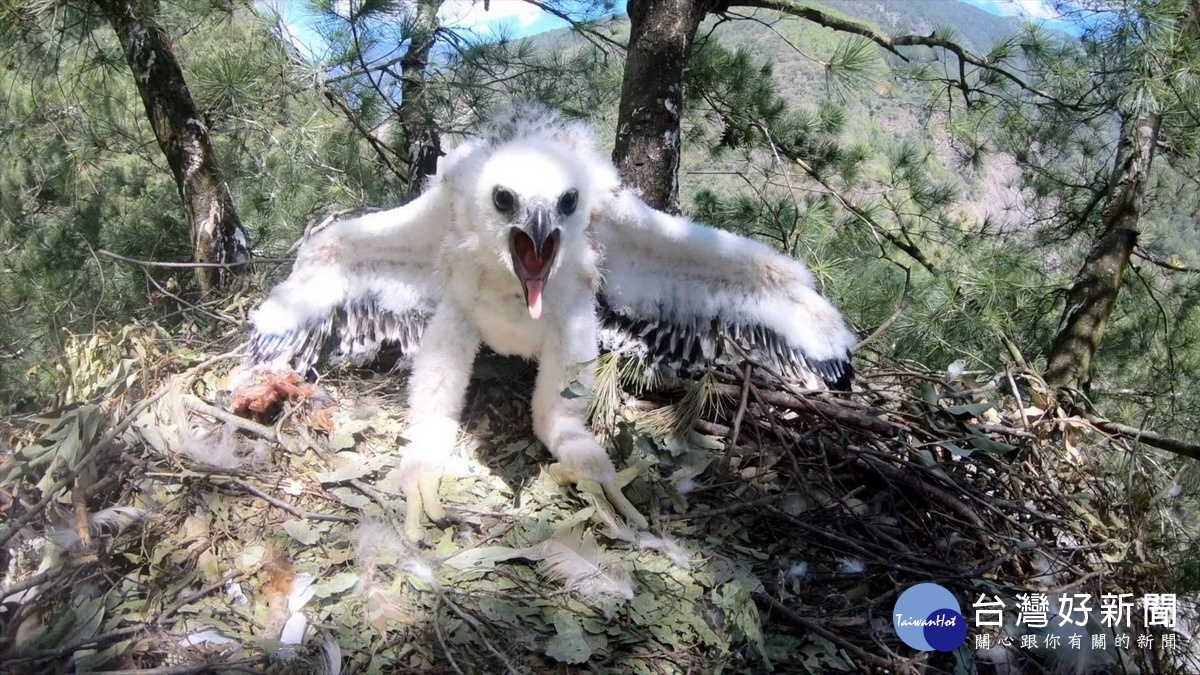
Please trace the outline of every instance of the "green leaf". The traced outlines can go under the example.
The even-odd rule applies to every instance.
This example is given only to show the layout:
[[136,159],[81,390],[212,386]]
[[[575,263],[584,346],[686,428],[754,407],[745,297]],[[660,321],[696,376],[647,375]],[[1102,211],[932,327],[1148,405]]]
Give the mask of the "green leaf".
[[283,523],[282,527],[285,532],[304,545],[312,545],[318,542],[321,537],[321,533],[311,522],[304,520],[291,520]]
[[965,458],[970,457],[974,450],[965,449],[953,443],[946,442],[939,445],[955,456]]
[[992,409],[996,406],[990,402],[948,406],[944,409],[952,415],[959,416],[964,416],[979,417],[988,410]]
[[337,426],[337,427],[331,435],[329,441],[330,446],[336,450],[343,450],[355,447],[357,440],[355,436],[371,426],[371,420],[367,419],[363,420],[347,419]]
[[327,484],[343,482],[364,477],[381,469],[394,464],[396,460],[390,456],[378,455],[368,459],[357,453],[351,452],[339,452],[337,456],[343,462],[340,468],[333,471],[318,474],[317,478],[322,483]]
[[590,397],[591,393],[584,385],[577,380],[571,380],[561,392],[561,396],[567,400]]
[[581,625],[575,617],[561,610],[554,615],[554,624],[556,633],[555,637],[551,638],[547,646],[546,655],[562,663],[577,664],[586,662],[592,656],[592,649],[585,639]]
[[1014,451],[1018,448],[1012,445],[997,441],[975,427],[968,425],[967,428],[971,435],[970,442],[977,449],[985,452],[994,453],[1005,453]]
[[327,580],[314,584],[313,588],[316,596],[321,597],[327,597],[345,592],[357,584],[361,576],[355,572],[343,572],[336,575]]
[[444,564],[461,571],[483,571],[492,570],[496,563],[505,561],[520,557],[528,557],[534,553],[527,550],[501,546],[489,546],[469,549],[446,560]]

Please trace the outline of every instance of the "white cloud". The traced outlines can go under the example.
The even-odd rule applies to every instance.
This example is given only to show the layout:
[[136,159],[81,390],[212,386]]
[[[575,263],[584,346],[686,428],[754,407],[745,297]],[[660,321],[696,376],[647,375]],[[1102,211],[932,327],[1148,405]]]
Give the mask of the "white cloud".
[[1035,19],[1050,20],[1060,18],[1059,13],[1045,0],[1012,0],[1013,3],[1017,5],[1022,13]]
[[1007,16],[1018,16],[1024,18],[1038,20],[1053,20],[1061,18],[1059,14],[1053,7],[1049,0],[965,0],[970,4],[975,5],[992,13]]
[[463,28],[472,28],[502,22],[513,21],[521,28],[527,28],[537,22],[543,13],[541,9],[522,0],[491,0],[486,10],[483,0],[449,0],[442,5],[438,17],[444,24]]

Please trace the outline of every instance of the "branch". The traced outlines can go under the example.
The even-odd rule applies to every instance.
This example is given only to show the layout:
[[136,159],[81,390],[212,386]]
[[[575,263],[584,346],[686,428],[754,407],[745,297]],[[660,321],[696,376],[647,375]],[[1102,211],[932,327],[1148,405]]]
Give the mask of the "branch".
[[599,39],[622,52],[627,51],[627,46],[608,37],[591,28],[584,22],[580,22],[572,18],[569,14],[547,4],[536,0],[523,0],[528,4],[538,8],[543,11],[567,22],[573,31],[579,32],[586,39],[594,45],[602,49],[592,38]]
[[[365,139],[382,162],[395,175],[407,181],[407,174],[398,170],[388,157],[388,151],[399,157],[396,151],[381,141],[368,129],[363,126],[355,113],[340,95],[332,89],[321,72],[317,69],[313,74],[316,89],[335,107],[343,114],[359,134]],[[281,21],[277,20],[275,26],[275,35],[278,43],[287,53],[290,59],[296,64],[307,69],[311,68],[294,44],[283,37],[284,28]],[[367,72],[368,79],[375,83]],[[355,34],[356,46],[358,36]]]
[[905,281],[902,296],[893,313],[873,331],[868,336],[857,342],[850,350],[855,352],[876,339],[885,331],[889,328],[900,318],[907,307],[909,300],[909,296],[911,276],[911,271],[906,267],[901,266],[905,273]]
[[910,46],[936,47],[954,53],[960,61],[996,73],[1009,80],[1025,91],[1068,109],[1080,111],[1087,109],[1077,104],[1065,103],[1053,95],[1033,86],[1016,74],[998,65],[971,55],[966,49],[953,41],[937,37],[934,32],[927,36],[909,35],[890,37],[877,32],[864,24],[838,18],[817,9],[796,4],[791,0],[735,0],[735,6],[768,9],[807,20],[836,31],[858,35],[873,42],[907,62],[909,58],[899,51],[899,47]]
[[247,261],[235,263],[213,263],[150,261],[132,258],[118,254],[103,249],[99,249],[95,252],[106,257],[144,267],[181,268],[222,268],[241,267],[249,264],[270,263],[281,264],[295,262],[290,258],[257,258]]
[[1134,255],[1154,265],[1171,271],[1189,273],[1195,271],[1191,268],[1180,263],[1176,263],[1162,258],[1138,245],[1133,251]]
[[790,153],[789,158],[796,163],[814,180],[824,187],[833,198],[845,209],[857,218],[868,225],[873,231],[881,236],[894,246],[906,254],[933,275],[938,276],[937,269],[918,246],[907,239],[907,231],[904,239],[889,230],[879,223],[868,213],[850,200],[848,196],[844,195],[825,179],[809,164],[798,156]]
[[407,179],[406,174],[400,171],[396,167],[389,159],[387,155],[389,151],[395,154],[394,150],[381,141],[362,125],[357,116],[341,96],[332,90],[318,74],[317,87],[329,102],[339,109],[350,123],[369,144],[381,160],[394,175]]
[[[773,390],[760,390],[758,393],[764,403],[796,412],[819,415],[845,426],[887,437],[896,436],[901,430],[890,422],[879,418],[843,403],[836,398],[805,394],[801,396]],[[713,390],[732,399],[741,399],[741,386],[728,384],[712,384]],[[667,378],[663,384],[669,387],[682,388],[682,381]]]
[[1158,433],[1115,422],[1102,418],[1088,416],[1088,421],[1101,431],[1126,437],[1137,442],[1187,457],[1200,460],[1200,445],[1164,436]]

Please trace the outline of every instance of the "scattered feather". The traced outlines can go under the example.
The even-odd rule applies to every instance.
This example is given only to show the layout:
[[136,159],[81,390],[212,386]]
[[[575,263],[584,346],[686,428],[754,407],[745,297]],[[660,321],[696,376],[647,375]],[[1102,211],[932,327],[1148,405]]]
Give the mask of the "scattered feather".
[[605,526],[604,534],[612,539],[624,541],[633,545],[642,550],[654,550],[660,552],[678,566],[684,569],[691,569],[691,561],[688,552],[674,540],[668,537],[639,531],[634,527],[619,520],[612,514],[601,508],[596,508],[595,512]]
[[295,612],[286,622],[280,635],[280,642],[286,645],[293,645],[302,644],[304,640],[304,634],[307,628],[307,620],[303,613]]
[[408,608],[399,594],[386,587],[376,572],[362,575],[357,589],[363,601],[367,621],[381,634],[387,634],[387,623],[393,620],[404,623],[411,623],[415,618],[414,614]]
[[220,646],[232,644],[237,644],[236,640],[221,634],[220,632],[213,628],[204,628],[204,629],[191,633],[184,637],[178,644],[183,647],[206,646]]
[[[124,506],[118,506],[105,509],[88,516],[89,533],[92,537],[109,536],[116,536],[141,521],[147,516],[148,512],[140,508]],[[80,544],[79,536],[74,527],[62,526],[52,526],[47,531],[47,538],[62,549],[75,550]]]
[[628,599],[634,598],[634,587],[628,571],[605,552],[591,535],[587,534],[581,525],[568,530],[562,528],[543,544],[541,567],[547,575],[562,582],[567,589],[577,591],[586,596],[607,594]]
[[952,362],[948,367],[946,373],[946,379],[949,381],[954,381],[959,379],[965,371],[966,363],[964,359],[959,359]]
[[854,575],[863,574],[865,571],[865,565],[861,560],[848,558],[841,561],[841,574]]
[[414,558],[407,561],[403,567],[415,577],[430,587],[436,589],[440,587],[429,564],[423,560]]
[[226,594],[230,599],[232,604],[245,607],[249,604],[248,599],[244,593],[239,583],[230,580],[226,587]]
[[243,460],[239,455],[240,442],[236,434],[236,428],[231,425],[223,425],[213,432],[205,433],[193,430],[181,431],[181,437],[174,450],[197,464],[222,469],[235,469],[242,465]]
[[355,551],[356,560],[361,572],[367,573],[379,565],[398,563],[412,548],[405,538],[401,537],[391,525],[381,520],[372,518],[364,520],[358,529]]
[[113,535],[118,534],[144,518],[148,514],[145,510],[135,507],[116,506],[101,510],[88,519],[94,534],[108,534]]
[[804,579],[807,575],[809,567],[808,563],[803,561],[793,565],[788,569],[787,574],[788,578],[800,580]]
[[316,590],[313,586],[316,576],[309,574],[297,574],[293,579],[291,592],[288,597],[288,610],[294,613],[299,611],[315,596]]
[[409,555],[413,548],[405,538],[401,537],[391,525],[381,520],[365,519],[358,529],[355,556],[360,575],[356,589],[363,602],[367,619],[380,634],[386,634],[388,622],[394,620],[407,623],[414,619],[414,615],[406,606],[402,597],[387,585],[388,579],[379,573],[380,568],[397,565],[404,556]]
[[339,644],[330,632],[323,632],[322,650],[325,660],[322,662],[324,675],[340,675],[342,668],[342,651]]

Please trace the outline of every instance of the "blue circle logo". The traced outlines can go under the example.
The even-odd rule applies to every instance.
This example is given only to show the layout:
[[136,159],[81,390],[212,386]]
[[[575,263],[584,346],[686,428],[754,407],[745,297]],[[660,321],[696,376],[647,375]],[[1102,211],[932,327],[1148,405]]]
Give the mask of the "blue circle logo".
[[946,589],[938,584],[922,583],[907,589],[897,600],[893,614],[893,625],[898,635],[905,644],[917,650],[949,652],[954,651],[966,640],[967,626],[957,599]]

